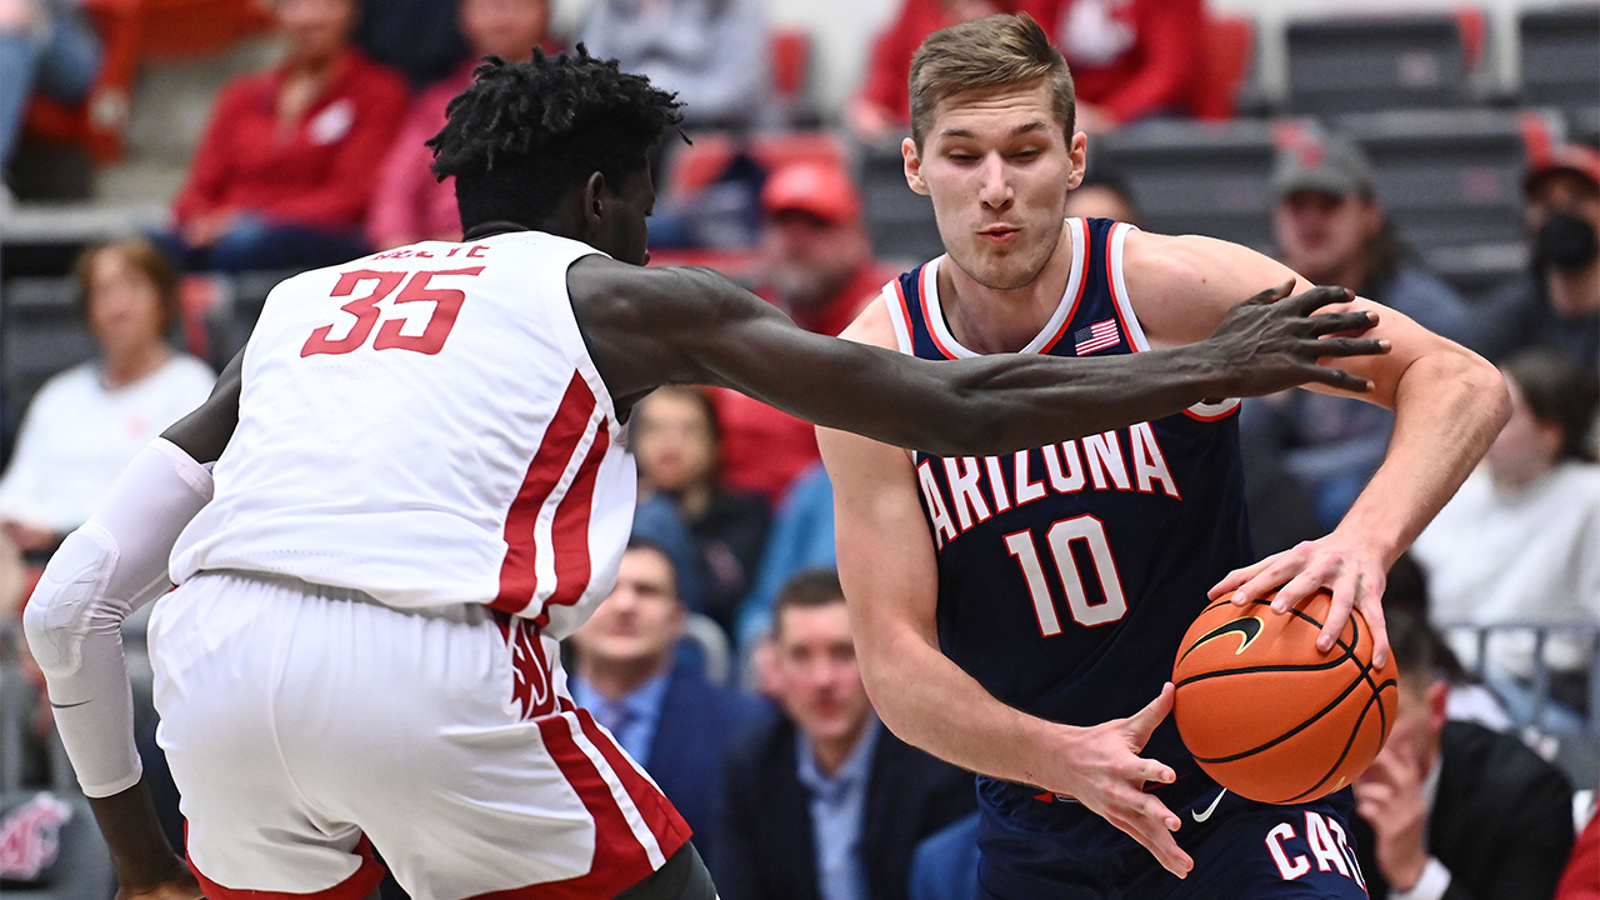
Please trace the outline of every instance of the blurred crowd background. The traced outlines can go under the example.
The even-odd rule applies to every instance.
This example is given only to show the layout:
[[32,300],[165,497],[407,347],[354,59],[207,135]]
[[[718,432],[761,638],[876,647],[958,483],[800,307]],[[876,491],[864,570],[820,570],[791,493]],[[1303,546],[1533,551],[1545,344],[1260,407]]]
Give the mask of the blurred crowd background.
[[[1416,652],[1400,655],[1409,761],[1443,759],[1450,801],[1428,798],[1437,830],[1506,796],[1522,811],[1467,844],[1431,831],[1430,852],[1457,855],[1463,897],[1551,897],[1581,831],[1563,897],[1600,897],[1600,850],[1591,817],[1600,764],[1600,464],[1595,463],[1600,296],[1600,4],[1514,0],[1476,3],[1210,0],[0,0],[0,789],[0,886],[20,897],[109,897],[108,866],[59,747],[15,622],[33,579],[61,537],[84,520],[133,453],[204,397],[216,372],[244,343],[270,289],[285,275],[422,240],[460,238],[450,184],[434,181],[425,144],[484,54],[517,60],[582,44],[680,94],[689,141],[667,140],[653,161],[659,199],[652,225],[652,264],[709,264],[738,279],[811,331],[837,335],[897,272],[942,252],[929,202],[906,188],[899,145],[908,132],[907,73],[914,48],[936,28],[996,12],[1029,12],[1053,35],[1074,70],[1090,171],[1068,214],[1117,218],[1157,232],[1211,234],[1272,254],[1315,282],[1345,284],[1484,354],[1508,375],[1515,413],[1489,455],[1391,578],[1398,631]],[[689,820],[728,900],[971,897],[971,779],[899,742],[878,724],[859,680],[833,565],[832,496],[810,426],[733,392],[673,387],[640,404],[629,428],[643,483],[634,539],[616,594],[567,647],[576,696],[645,764]],[[1298,391],[1246,402],[1241,422],[1257,551],[1271,553],[1331,529],[1382,458],[1393,417],[1367,404]],[[1375,897],[1407,839],[1389,797],[1406,767],[1392,759],[1375,768],[1363,800]],[[163,775],[139,622],[126,631],[145,756],[175,843],[182,843],[179,797]]]

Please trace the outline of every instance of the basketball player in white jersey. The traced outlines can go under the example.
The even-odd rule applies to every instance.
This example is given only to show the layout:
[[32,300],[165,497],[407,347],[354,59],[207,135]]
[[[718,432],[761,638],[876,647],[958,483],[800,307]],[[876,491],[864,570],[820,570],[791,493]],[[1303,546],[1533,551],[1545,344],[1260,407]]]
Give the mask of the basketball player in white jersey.
[[[117,862],[124,898],[361,898],[376,894],[375,845],[414,898],[713,898],[714,891],[681,819],[646,775],[568,694],[555,649],[611,589],[630,526],[636,476],[622,430],[633,403],[664,382],[727,385],[819,423],[949,455],[1008,452],[1175,412],[1208,397],[1265,393],[1310,380],[1360,391],[1367,383],[1318,359],[1384,352],[1383,343],[1356,336],[1375,321],[1367,313],[1309,314],[1344,294],[1332,289],[1284,301],[1287,285],[1245,301],[1208,340],[1184,349],[1090,362],[1027,356],[936,363],[803,332],[765,303],[709,270],[642,269],[653,193],[645,152],[680,120],[674,97],[580,51],[513,65],[492,59],[449,108],[449,125],[433,140],[439,176],[454,176],[466,237],[461,243],[426,242],[290,278],[270,295],[249,344],[205,405],[171,429],[131,466],[100,513],[62,545],[30,603],[25,629],[46,676],[63,740]],[[133,744],[120,621],[170,584],[182,585],[156,608],[150,629],[162,741],[183,799],[191,873],[159,836]]]

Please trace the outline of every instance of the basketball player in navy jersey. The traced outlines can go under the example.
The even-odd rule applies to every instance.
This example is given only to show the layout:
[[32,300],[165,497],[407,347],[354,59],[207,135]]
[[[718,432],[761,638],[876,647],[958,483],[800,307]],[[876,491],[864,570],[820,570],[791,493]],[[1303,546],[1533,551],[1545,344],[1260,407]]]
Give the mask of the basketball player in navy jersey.
[[[1210,596],[1246,601],[1278,588],[1279,613],[1319,587],[1334,592],[1334,612],[1318,641],[1326,649],[1355,606],[1373,626],[1380,658],[1388,653],[1379,604],[1388,567],[1460,484],[1507,417],[1506,391],[1491,365],[1396,313],[1382,309],[1374,332],[1392,341],[1392,353],[1349,362],[1376,386],[1368,397],[1398,416],[1386,461],[1340,526],[1328,536],[1257,563],[1250,552],[1237,438],[1237,401],[1216,397],[1165,417],[1015,454],[971,458],[910,452],[843,432],[821,430],[821,448],[834,486],[840,573],[850,603],[863,676],[884,723],[905,740],[980,774],[979,884],[986,899],[1366,897],[1348,840],[1349,790],[1300,806],[1266,806],[1231,796],[1198,770],[1169,720],[1174,690],[1168,682],[1179,639]],[[1162,350],[1203,338],[1242,296],[1295,275],[1247,248],[1203,237],[1161,237],[1103,219],[1063,220],[1064,202],[1084,174],[1086,137],[1074,131],[1071,75],[1039,26],[1027,17],[995,16],[936,32],[919,49],[911,73],[913,135],[902,147],[911,189],[931,197],[947,255],[900,276],[843,336],[928,359],[963,359],[993,354],[1111,357]],[[1377,310],[1376,304],[1342,295],[1336,308]]]

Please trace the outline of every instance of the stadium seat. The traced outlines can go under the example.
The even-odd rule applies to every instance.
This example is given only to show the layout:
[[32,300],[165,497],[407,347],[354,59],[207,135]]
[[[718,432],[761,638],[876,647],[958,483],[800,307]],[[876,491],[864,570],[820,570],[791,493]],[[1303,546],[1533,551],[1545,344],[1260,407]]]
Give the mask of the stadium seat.
[[1288,107],[1294,113],[1322,116],[1387,109],[1418,109],[1460,106],[1471,100],[1469,80],[1482,46],[1485,19],[1479,9],[1467,9],[1460,12],[1290,22],[1286,31],[1288,63]]
[[1234,117],[1241,89],[1250,74],[1255,54],[1255,24],[1248,16],[1223,16],[1208,14],[1203,43],[1207,50],[1202,56],[1202,71],[1191,101],[1191,115],[1204,121],[1224,121]]
[[940,255],[944,252],[929,198],[912,192],[905,179],[903,158],[897,148],[863,148],[857,161],[855,175],[861,195],[866,227],[876,256],[882,260],[913,265]]
[[[723,132],[704,132],[693,135],[692,144],[677,149],[670,161],[663,194],[679,199],[688,198],[717,179],[740,148],[737,138]],[[828,131],[802,131],[758,136],[748,139],[745,148],[757,162],[769,171],[791,162],[813,161],[831,164],[844,164],[845,149],[837,137]]]
[[1395,111],[1341,117],[1335,129],[1360,145],[1372,159],[1380,197],[1399,227],[1404,238],[1426,254],[1437,249],[1482,246],[1516,247],[1524,241],[1522,179],[1527,162],[1529,134],[1550,125],[1541,114],[1493,110],[1437,110],[1429,111]]
[[1586,144],[1592,147],[1600,148],[1600,108],[1592,107],[1570,111],[1568,117],[1568,130],[1572,141]]
[[1233,241],[1264,251],[1272,247],[1270,177],[1274,162],[1277,131],[1271,123],[1242,120],[1228,123],[1157,122],[1091,140],[1088,153],[1090,169],[1110,168],[1124,181],[1148,229],[1159,233],[1208,235]]
[[1592,113],[1600,104],[1600,4],[1565,8],[1531,10],[1521,13],[1518,24],[1520,44],[1522,103],[1531,106],[1554,106],[1569,111],[1584,110]]
[[782,125],[793,126],[806,114],[811,46],[810,36],[804,31],[796,28],[778,28],[773,30],[769,41],[774,95]]
[[84,326],[77,304],[77,289],[72,279],[63,277],[19,277],[7,279],[0,323],[0,403],[4,403],[4,420],[8,439],[15,433],[29,401],[46,380],[57,372],[93,357],[96,351],[95,343]]

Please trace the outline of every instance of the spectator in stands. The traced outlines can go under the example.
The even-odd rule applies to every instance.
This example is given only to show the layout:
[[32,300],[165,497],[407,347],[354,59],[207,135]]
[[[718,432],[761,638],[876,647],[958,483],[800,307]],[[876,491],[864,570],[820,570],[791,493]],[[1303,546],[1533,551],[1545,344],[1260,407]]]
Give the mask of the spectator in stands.
[[194,158],[187,183],[172,205],[176,229],[167,239],[188,270],[221,270],[305,268],[338,263],[369,252],[361,231],[381,159],[390,146],[407,101],[407,85],[399,75],[371,61],[348,42],[358,9],[356,0],[273,0],[272,8],[287,48],[283,61],[272,70],[239,78],[223,88]]
[[1600,900],[1600,816],[1591,811],[1589,821],[1576,840],[1571,857],[1555,894],[1555,900]]
[[1534,155],[1524,183],[1527,198],[1526,221],[1530,238],[1530,269],[1506,283],[1489,301],[1485,318],[1493,325],[1486,335],[1485,355],[1497,362],[1517,351],[1541,345],[1556,348],[1588,372],[1600,368],[1600,226],[1600,151],[1583,145],[1564,144]]
[[1140,217],[1130,194],[1120,176],[1114,173],[1092,168],[1078,187],[1068,194],[1065,215],[1069,218],[1107,218],[1135,225],[1140,225]]
[[749,590],[766,536],[770,515],[766,501],[758,495],[724,489],[717,482],[721,435],[713,403],[702,389],[692,386],[669,386],[658,389],[635,407],[631,428],[631,443],[638,462],[642,493],[655,492],[671,499],[692,533],[699,556],[703,593],[701,610],[731,634],[738,605]]
[[[1582,371],[1553,351],[1536,351],[1503,364],[1512,399],[1513,414],[1480,465],[1414,544],[1413,551],[1431,578],[1435,621],[1481,624],[1537,621],[1600,624],[1600,470],[1586,441],[1596,413],[1595,373]],[[1489,681],[1525,721],[1532,715],[1528,688],[1534,675],[1531,633],[1501,634],[1490,643],[1486,672]],[[1588,667],[1592,661],[1588,635],[1563,635],[1558,628],[1546,641],[1544,655],[1551,668],[1551,697],[1575,713],[1586,711]],[[1464,659],[1476,657],[1476,645],[1457,647]]]
[[[100,69],[102,50],[99,38],[82,13],[78,0],[0,0],[0,174],[9,167],[30,98],[36,90],[59,101],[74,103],[85,100]],[[6,202],[10,194],[0,194],[0,203]]]
[[1185,114],[1192,101],[1191,93],[1200,80],[1204,13],[1202,0],[1018,0],[1019,11],[1028,12],[1048,30],[1070,65],[1077,97],[1077,128],[1088,133],[1100,133],[1153,116]]
[[878,722],[859,676],[843,593],[834,572],[816,571],[797,576],[779,596],[776,617],[776,680],[783,713],[736,744],[729,772],[718,889],[724,900],[816,900],[836,898],[904,900],[909,868],[916,842],[975,809],[972,776],[901,742]]
[[[786,165],[771,174],[760,193],[763,218],[756,292],[788,314],[801,328],[835,337],[898,272],[876,261],[863,226],[859,193],[842,164],[803,162]],[[734,391],[712,391],[723,432],[721,480],[733,489],[761,492],[771,503],[809,466],[819,460],[813,426]]]
[[846,124],[858,139],[867,144],[896,143],[909,135],[910,116],[908,80],[913,54],[928,35],[945,27],[1000,13],[1015,11],[1015,0],[903,0],[897,17],[876,39],[869,54],[861,88],[845,109]]
[[648,76],[653,84],[676,93],[685,106],[686,124],[693,128],[737,128],[762,124],[772,108],[768,31],[762,0],[594,0],[577,36],[596,57],[618,59],[623,70]]
[[770,668],[770,636],[774,604],[780,591],[796,575],[810,569],[835,569],[837,564],[831,483],[821,462],[817,459],[794,480],[777,505],[754,585],[738,613],[735,624],[735,644],[742,656],[748,658],[758,677]]
[[1563,774],[1513,737],[1466,722],[1446,721],[1445,706],[1449,685],[1437,672],[1433,651],[1437,644],[1426,623],[1405,606],[1386,610],[1387,627],[1400,682],[1396,717],[1384,749],[1355,785],[1358,816],[1351,823],[1360,866],[1373,900],[1393,897],[1486,900],[1539,900],[1552,896],[1573,843],[1571,787]]
[[383,250],[424,240],[460,240],[461,230],[452,177],[437,181],[431,170],[434,155],[426,143],[445,125],[447,102],[471,84],[473,71],[484,56],[496,56],[509,61],[526,61],[536,46],[550,54],[559,49],[546,38],[550,12],[548,0],[458,0],[459,25],[471,43],[470,55],[459,62],[454,73],[427,89],[411,106],[382,166],[367,221],[367,235],[374,249]]
[[32,560],[41,564],[65,534],[85,522],[129,461],[167,426],[196,407],[208,395],[215,376],[203,362],[173,350],[164,339],[179,316],[176,276],[156,246],[135,238],[92,247],[79,258],[75,271],[83,314],[100,356],[51,378],[33,400],[24,419],[10,464],[0,482],[0,530]]
[[351,41],[372,59],[398,71],[406,77],[413,88],[420,89],[449,76],[470,49],[470,36],[465,34],[458,15],[458,0],[360,0],[360,12]]
[[[1358,147],[1332,138],[1324,142],[1303,141],[1281,150],[1271,183],[1275,192],[1274,229],[1282,261],[1314,283],[1343,285],[1408,316],[1434,332],[1472,347],[1475,343],[1469,310],[1461,297],[1406,249],[1377,199],[1371,166]],[[1386,410],[1362,401],[1299,390],[1245,402],[1243,425],[1247,442],[1260,442],[1299,481],[1324,529],[1336,524],[1383,458],[1394,416]]]
[[574,700],[593,715],[651,775],[692,828],[697,849],[715,866],[717,839],[716,831],[728,750],[735,735],[751,725],[766,711],[759,700],[710,684],[700,672],[677,662],[676,648],[683,635],[687,611],[678,598],[673,563],[663,550],[634,538],[624,552],[615,589],[570,640],[575,653],[575,673],[569,684]]

